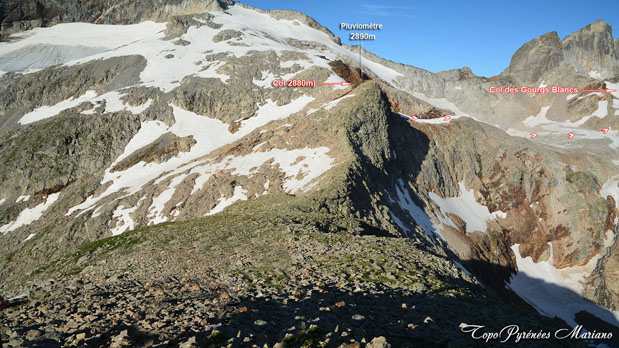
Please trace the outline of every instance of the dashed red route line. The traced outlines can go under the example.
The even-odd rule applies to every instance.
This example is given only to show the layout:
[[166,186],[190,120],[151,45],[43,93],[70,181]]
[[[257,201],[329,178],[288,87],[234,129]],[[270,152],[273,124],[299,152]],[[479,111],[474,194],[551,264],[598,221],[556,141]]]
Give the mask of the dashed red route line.
[[[398,112],[401,118],[408,120],[415,121],[419,119],[416,115],[409,115]],[[609,126],[600,130],[605,136],[610,130]],[[530,139],[534,139],[538,137],[538,133],[532,132],[528,135],[530,135]],[[568,139],[572,139],[577,135],[573,132],[569,132],[567,135]],[[446,122],[450,120],[452,116],[448,115],[445,115],[441,117],[443,117],[443,121]],[[611,91],[616,91],[614,90],[608,90]]]
[[[403,118],[409,120],[415,121],[419,119],[416,115],[408,115],[398,112],[399,115]],[[446,122],[450,120],[452,116],[450,115],[445,115],[443,116],[442,117],[444,122]]]

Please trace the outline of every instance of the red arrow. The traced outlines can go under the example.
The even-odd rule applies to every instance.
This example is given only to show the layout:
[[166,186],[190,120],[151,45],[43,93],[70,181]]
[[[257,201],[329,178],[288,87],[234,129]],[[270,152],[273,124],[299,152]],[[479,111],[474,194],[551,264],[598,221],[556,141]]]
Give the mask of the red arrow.
[[530,133],[530,138],[533,139],[537,137],[539,135],[536,133]]
[[602,134],[607,134],[610,130],[610,128],[606,127],[608,128],[603,128],[601,131],[604,133]]
[[342,82],[325,82],[321,83],[317,83],[317,85],[337,85],[344,86],[351,85],[354,83]]
[[570,139],[576,136],[575,135],[575,134],[571,132],[569,133],[568,134],[568,139]]
[[581,90],[581,92],[602,92],[607,93],[612,92],[616,92],[616,90],[612,89],[605,89],[603,90]]
[[446,115],[443,117],[443,121],[447,122],[448,121],[452,118],[450,117],[452,116]]

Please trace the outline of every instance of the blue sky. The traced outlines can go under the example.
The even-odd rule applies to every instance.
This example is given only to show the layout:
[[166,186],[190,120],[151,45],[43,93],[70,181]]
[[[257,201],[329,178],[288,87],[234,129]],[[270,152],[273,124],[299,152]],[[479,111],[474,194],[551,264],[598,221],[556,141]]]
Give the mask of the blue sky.
[[514,52],[525,43],[536,37],[551,31],[557,31],[560,39],[600,18],[612,26],[614,39],[619,37],[619,0],[594,1],[550,0],[441,1],[437,0],[413,1],[395,0],[391,1],[337,0],[326,1],[320,0],[298,2],[279,0],[246,0],[241,2],[263,9],[292,9],[306,13],[328,28],[346,44],[358,44],[359,41],[348,41],[348,35],[351,31],[339,30],[339,22],[358,23],[382,23],[384,28],[379,31],[367,31],[377,36],[375,41],[364,41],[364,47],[382,57],[429,70],[433,72],[469,66],[476,75],[495,76],[507,67]]

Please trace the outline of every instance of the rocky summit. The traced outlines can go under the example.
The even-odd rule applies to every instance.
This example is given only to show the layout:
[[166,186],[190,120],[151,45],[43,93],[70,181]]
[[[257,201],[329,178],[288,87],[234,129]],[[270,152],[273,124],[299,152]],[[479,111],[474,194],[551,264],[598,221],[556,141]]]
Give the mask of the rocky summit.
[[[619,44],[607,22],[597,21],[561,40],[555,31],[539,36],[517,49],[506,70],[494,77],[478,76],[468,67],[435,73],[384,59],[357,46],[348,46],[309,16],[295,11],[257,9],[233,1],[151,0],[58,1],[1,1],[0,7],[0,328],[3,347],[475,347],[480,346],[575,347],[617,345],[619,322],[619,91]],[[550,334],[549,338],[500,341],[491,335],[511,326],[530,336]],[[610,333],[612,337],[558,340],[553,333],[565,332]]]

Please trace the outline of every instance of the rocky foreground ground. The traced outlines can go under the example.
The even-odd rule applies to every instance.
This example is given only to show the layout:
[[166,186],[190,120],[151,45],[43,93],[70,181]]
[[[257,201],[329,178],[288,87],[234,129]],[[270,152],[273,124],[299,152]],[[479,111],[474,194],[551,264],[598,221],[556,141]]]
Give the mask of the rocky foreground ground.
[[[86,245],[76,253],[54,260],[24,278],[20,284],[2,284],[0,292],[8,297],[21,296],[12,300],[12,306],[2,311],[0,334],[6,347],[177,347],[460,347],[505,345],[475,341],[458,329],[462,323],[485,325],[496,330],[508,324],[519,324],[523,329],[554,330],[566,324],[540,316],[533,312],[501,301],[438,252],[410,239],[372,236],[355,236],[353,231],[325,232],[328,215],[296,209],[283,209],[273,202],[259,199],[233,207],[220,215],[185,222],[164,224],[141,229]],[[529,341],[526,346],[553,347],[553,341]],[[273,206],[273,210],[252,213],[260,203]],[[578,341],[563,341],[562,346],[579,345]]]

